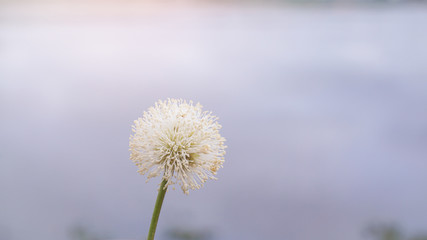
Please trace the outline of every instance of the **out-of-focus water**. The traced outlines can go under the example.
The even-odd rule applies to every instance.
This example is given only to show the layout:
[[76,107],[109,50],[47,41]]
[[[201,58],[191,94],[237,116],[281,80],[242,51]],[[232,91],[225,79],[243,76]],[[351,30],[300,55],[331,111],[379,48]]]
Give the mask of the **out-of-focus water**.
[[4,5],[0,10],[0,240],[67,240],[74,229],[82,226],[103,239],[145,239],[154,203],[158,179],[145,184],[145,177],[138,175],[128,155],[128,141],[132,122],[157,100],[172,97],[196,100],[218,115],[229,147],[224,168],[219,171],[217,182],[207,182],[204,188],[186,196],[179,190],[167,192],[158,228],[158,239],[167,239],[170,229],[185,229],[212,233],[212,239],[356,240],[365,238],[362,231],[373,222],[395,222],[412,232],[427,231],[427,91],[427,8],[420,6],[361,8],[310,8],[282,6],[122,5],[91,5]]

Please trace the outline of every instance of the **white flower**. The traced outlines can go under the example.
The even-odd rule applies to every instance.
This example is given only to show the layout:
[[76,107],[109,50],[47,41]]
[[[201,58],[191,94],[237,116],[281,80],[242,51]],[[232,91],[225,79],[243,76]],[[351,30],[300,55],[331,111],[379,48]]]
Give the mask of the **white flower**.
[[159,101],[139,118],[134,121],[134,126],[132,126],[133,135],[131,135],[129,144],[131,153],[130,158],[137,166],[140,174],[147,174],[147,181],[153,177],[163,174],[163,178],[167,181],[166,186],[178,183],[181,187],[184,193],[188,194],[190,189],[199,189],[207,179],[216,179],[214,176],[224,161],[225,150],[226,146],[224,145],[225,139],[218,134],[221,126],[217,121],[218,118],[212,115],[211,112],[202,111],[202,107],[199,103],[194,106],[192,101],[188,102],[184,100],[169,99],[166,101]]

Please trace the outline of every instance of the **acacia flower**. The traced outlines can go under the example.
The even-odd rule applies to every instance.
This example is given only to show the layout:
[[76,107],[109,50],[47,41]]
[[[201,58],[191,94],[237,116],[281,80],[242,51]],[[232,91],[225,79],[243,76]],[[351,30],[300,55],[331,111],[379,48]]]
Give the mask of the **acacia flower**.
[[133,135],[131,135],[129,144],[131,153],[130,158],[136,165],[140,174],[147,174],[147,181],[151,178],[161,175],[165,182],[162,187],[165,189],[170,185],[179,184],[185,194],[189,194],[189,189],[199,189],[207,179],[216,179],[215,175],[224,162],[225,148],[224,144],[225,140],[219,133],[221,126],[217,121],[217,117],[213,116],[211,112],[203,111],[202,106],[198,103],[194,105],[192,101],[187,101],[180,99],[169,99],[165,101],[160,100],[156,102],[154,107],[150,107],[148,111],[144,112],[143,117],[135,120],[132,127]]

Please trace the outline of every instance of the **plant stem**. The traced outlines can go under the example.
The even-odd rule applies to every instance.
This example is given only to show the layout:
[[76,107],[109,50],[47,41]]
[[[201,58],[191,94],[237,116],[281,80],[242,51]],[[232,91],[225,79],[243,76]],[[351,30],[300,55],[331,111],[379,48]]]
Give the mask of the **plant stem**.
[[167,186],[165,187],[167,181],[164,179],[163,179],[160,186],[158,193],[157,199],[155,205],[152,217],[148,235],[147,240],[154,240],[154,237],[160,212],[165,195],[166,194]]

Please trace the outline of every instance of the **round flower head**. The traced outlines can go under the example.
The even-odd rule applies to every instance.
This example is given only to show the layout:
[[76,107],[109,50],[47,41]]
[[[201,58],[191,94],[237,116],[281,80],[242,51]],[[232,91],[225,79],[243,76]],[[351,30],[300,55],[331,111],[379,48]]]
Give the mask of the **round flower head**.
[[218,118],[212,115],[211,112],[202,111],[202,106],[198,103],[194,106],[192,101],[188,102],[181,100],[169,99],[166,101],[159,101],[139,118],[134,121],[132,128],[133,134],[130,138],[130,149],[131,153],[130,158],[137,165],[139,174],[147,174],[147,181],[151,178],[163,174],[163,178],[167,181],[166,186],[178,183],[181,187],[184,193],[188,194],[190,189],[199,189],[207,179],[216,179],[215,175],[218,169],[222,167],[226,146],[224,145],[225,139],[218,134],[221,126],[217,121]]

